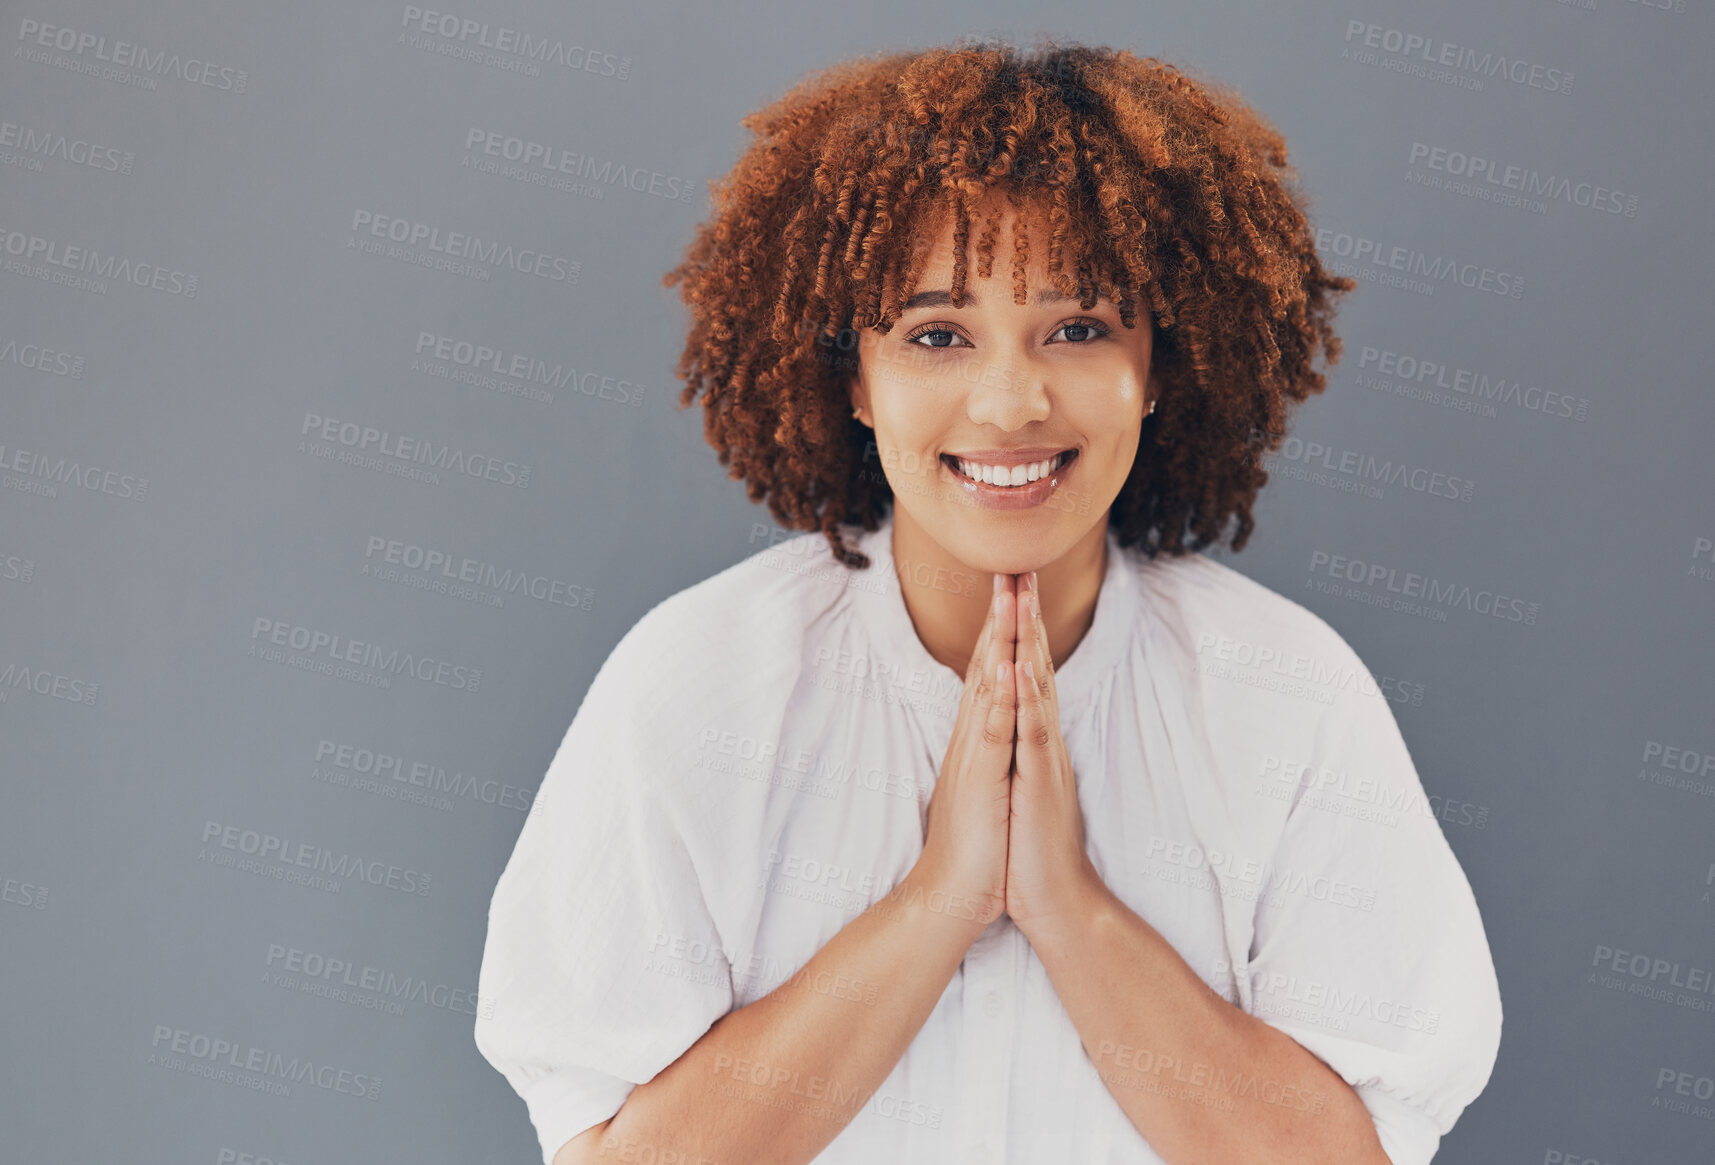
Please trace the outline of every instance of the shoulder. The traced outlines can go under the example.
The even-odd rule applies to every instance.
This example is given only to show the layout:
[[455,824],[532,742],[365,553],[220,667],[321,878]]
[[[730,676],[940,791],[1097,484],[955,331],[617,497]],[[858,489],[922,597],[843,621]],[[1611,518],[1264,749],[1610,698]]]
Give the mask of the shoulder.
[[[849,610],[848,590],[866,572],[855,572],[834,560],[821,533],[797,535],[763,548],[715,574],[659,600],[621,637],[597,672],[578,714],[628,734],[632,747],[663,761],[691,761],[714,733],[766,731],[770,716],[776,727],[802,672],[804,657]],[[684,770],[682,765],[666,764],[661,771]]]
[[690,662],[724,675],[739,669],[776,664],[810,636],[815,625],[840,605],[855,576],[860,575],[834,560],[822,534],[801,534],[763,548],[711,576],[663,598],[637,621],[614,649],[610,662],[651,671],[654,683],[665,681],[665,690],[707,684],[711,675],[678,679],[671,673]]
[[1334,627],[1308,607],[1200,551],[1176,557],[1161,555],[1151,561],[1134,550],[1131,555],[1148,606],[1194,658],[1200,670],[1234,668],[1326,689],[1372,695],[1376,692],[1374,680],[1360,655]]
[[[1216,769],[1225,774],[1227,806],[1262,845],[1294,820],[1328,823],[1345,815],[1361,826],[1353,836],[1361,841],[1405,835],[1368,828],[1373,822],[1434,824],[1416,768],[1385,691],[1356,649],[1327,621],[1303,605],[1215,559],[1198,553],[1171,560],[1160,557],[1142,569],[1148,604],[1156,614],[1143,652],[1156,651],[1157,666],[1167,667],[1204,722]],[[1299,813],[1307,798],[1326,813]]]
[[1198,551],[1174,558],[1163,555],[1152,560],[1133,554],[1140,582],[1151,597],[1179,616],[1202,637],[1213,641],[1202,646],[1214,647],[1221,640],[1249,636],[1249,647],[1291,647],[1318,651],[1347,662],[1357,662],[1357,654],[1338,631],[1309,608],[1230,566]]

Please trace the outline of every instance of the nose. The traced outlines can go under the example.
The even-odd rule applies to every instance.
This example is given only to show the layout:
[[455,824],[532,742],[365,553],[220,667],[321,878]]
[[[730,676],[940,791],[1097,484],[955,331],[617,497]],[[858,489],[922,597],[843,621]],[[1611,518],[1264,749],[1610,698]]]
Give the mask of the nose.
[[1051,406],[1046,375],[1036,362],[1024,357],[1001,363],[981,363],[977,370],[976,382],[969,387],[966,398],[967,416],[974,424],[995,426],[1003,431],[1012,432],[1048,418]]

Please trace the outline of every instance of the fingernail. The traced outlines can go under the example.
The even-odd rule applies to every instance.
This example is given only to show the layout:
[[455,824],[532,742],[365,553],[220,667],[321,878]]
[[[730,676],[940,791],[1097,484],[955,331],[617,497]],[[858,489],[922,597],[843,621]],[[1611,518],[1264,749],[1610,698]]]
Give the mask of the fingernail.
[[1038,579],[1037,572],[1033,570],[1030,574],[1030,579],[1029,583],[1031,591],[1035,592],[1038,588]]
[[1034,683],[1034,673],[1033,664],[1031,660],[1027,658],[1023,663],[1023,668],[1026,678]]
[[996,595],[1002,590],[1002,582],[1000,574],[996,573],[993,578],[993,591]]

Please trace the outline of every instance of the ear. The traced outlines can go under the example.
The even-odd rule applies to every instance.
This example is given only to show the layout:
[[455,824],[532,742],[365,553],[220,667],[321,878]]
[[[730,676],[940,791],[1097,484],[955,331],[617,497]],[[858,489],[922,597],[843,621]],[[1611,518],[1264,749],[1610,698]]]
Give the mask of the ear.
[[872,415],[869,390],[861,365],[852,375],[848,383],[848,394],[851,401],[855,417],[863,423],[873,428],[871,421]]
[[1138,324],[1149,327],[1148,356],[1148,371],[1146,375],[1144,409],[1147,417],[1152,406],[1159,412],[1159,403],[1165,387],[1162,375],[1162,341],[1161,334],[1156,324],[1153,309],[1147,312],[1138,312]]

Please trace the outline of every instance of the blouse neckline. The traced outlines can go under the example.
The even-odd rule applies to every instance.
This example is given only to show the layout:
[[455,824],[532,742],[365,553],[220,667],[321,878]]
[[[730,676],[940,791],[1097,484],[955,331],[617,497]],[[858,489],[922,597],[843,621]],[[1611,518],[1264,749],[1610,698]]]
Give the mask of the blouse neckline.
[[[1125,655],[1142,608],[1138,582],[1128,554],[1119,545],[1111,526],[1107,531],[1107,561],[1091,625],[1070,655],[1059,664],[1055,678],[1061,712],[1069,712],[1098,690]],[[892,554],[893,515],[890,511],[874,531],[859,531],[855,544],[870,558],[870,567],[857,575],[871,575],[873,581],[848,587],[870,630],[882,646],[908,669],[935,679],[938,690],[962,691],[964,677],[932,656],[919,638],[903,597]],[[950,705],[920,704],[927,713],[949,720],[956,719],[957,703]]]

